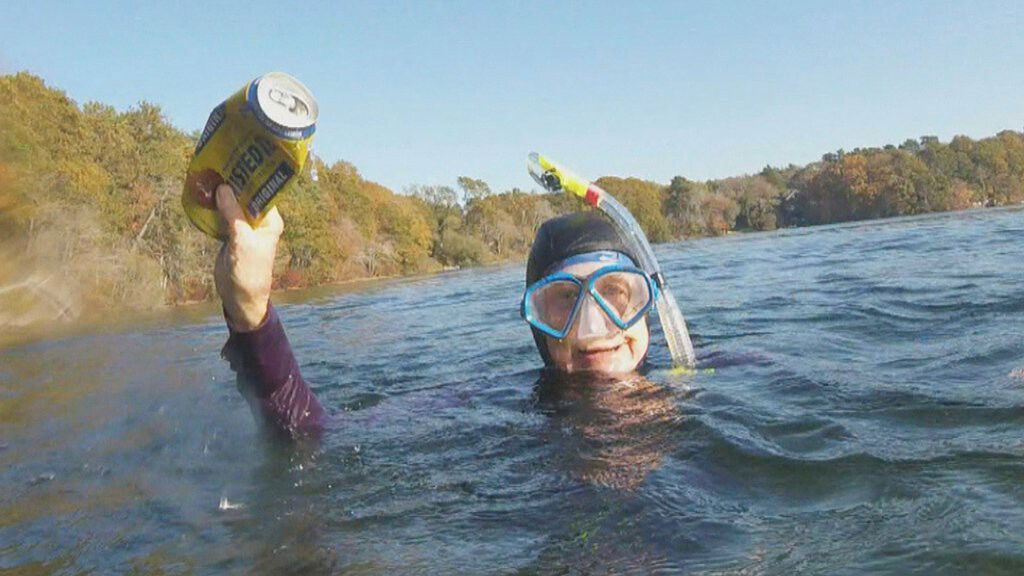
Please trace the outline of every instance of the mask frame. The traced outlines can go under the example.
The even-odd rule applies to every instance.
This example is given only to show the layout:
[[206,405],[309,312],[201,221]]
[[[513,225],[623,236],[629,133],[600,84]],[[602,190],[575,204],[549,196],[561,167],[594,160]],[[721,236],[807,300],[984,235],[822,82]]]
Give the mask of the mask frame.
[[[588,295],[593,298],[609,320],[621,330],[626,330],[633,326],[651,310],[658,296],[658,291],[656,285],[648,274],[635,266],[619,265],[610,265],[598,269],[585,278],[580,278],[567,273],[559,272],[544,277],[529,286],[526,290],[520,304],[520,316],[532,326],[542,332],[559,340],[563,340],[572,330],[584,301]],[[621,320],[610,304],[604,299],[596,288],[596,282],[603,276],[618,272],[635,273],[643,278],[648,298],[646,303],[631,319]],[[533,294],[538,290],[549,284],[560,281],[572,283],[579,288],[577,297],[563,329],[558,331],[547,325],[534,314],[533,308],[529,303]]]

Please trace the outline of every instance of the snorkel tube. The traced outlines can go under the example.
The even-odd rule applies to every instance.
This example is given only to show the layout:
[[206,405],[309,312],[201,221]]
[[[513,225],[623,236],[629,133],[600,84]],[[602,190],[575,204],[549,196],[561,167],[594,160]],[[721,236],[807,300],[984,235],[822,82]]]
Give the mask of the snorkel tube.
[[695,366],[695,355],[684,318],[668,286],[648,241],[639,224],[628,210],[612,196],[595,184],[585,181],[568,170],[545,157],[533,152],[528,155],[528,170],[535,181],[550,192],[564,191],[580,197],[588,204],[599,209],[607,215],[618,230],[623,240],[637,256],[639,267],[648,274],[658,287],[658,296],[656,307],[673,362],[678,366],[691,369]]

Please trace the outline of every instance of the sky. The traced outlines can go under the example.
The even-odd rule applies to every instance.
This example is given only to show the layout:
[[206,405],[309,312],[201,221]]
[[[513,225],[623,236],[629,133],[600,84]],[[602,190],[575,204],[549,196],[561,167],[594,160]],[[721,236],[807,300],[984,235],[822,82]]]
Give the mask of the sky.
[[485,179],[496,190],[535,188],[525,169],[527,153],[538,150],[587,176],[633,176],[665,183],[678,174],[698,181],[756,172],[768,165],[805,164],[833,150],[894,144],[923,135],[985,137],[1005,129],[1024,130],[1024,2],[788,2],[774,6],[761,2],[358,2],[62,2],[13,0],[0,6],[0,75],[28,69],[80,103],[97,100],[123,110],[145,100],[159,105],[172,124],[187,132],[201,129],[211,109],[254,77],[276,69],[295,75],[311,89],[321,106],[314,150],[325,161],[345,160],[355,165],[363,176],[399,192],[412,184],[451,185],[462,175]]

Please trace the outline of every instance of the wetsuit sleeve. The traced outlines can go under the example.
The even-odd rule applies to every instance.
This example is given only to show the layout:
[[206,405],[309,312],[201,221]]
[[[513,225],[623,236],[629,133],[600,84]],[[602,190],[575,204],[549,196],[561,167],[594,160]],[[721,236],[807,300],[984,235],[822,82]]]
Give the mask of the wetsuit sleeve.
[[268,313],[262,325],[251,332],[236,332],[228,322],[230,336],[222,351],[222,357],[226,359],[236,373],[239,390],[249,403],[255,415],[273,428],[292,438],[319,436],[323,429],[325,417],[323,409],[312,391],[303,378],[279,317],[274,307],[268,304]]

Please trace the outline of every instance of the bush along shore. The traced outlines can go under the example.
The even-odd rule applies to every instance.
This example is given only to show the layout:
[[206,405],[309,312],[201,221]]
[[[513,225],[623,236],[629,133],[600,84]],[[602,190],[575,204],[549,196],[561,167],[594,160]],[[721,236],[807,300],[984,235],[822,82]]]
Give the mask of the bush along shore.
[[[101,103],[78,104],[36,76],[26,72],[0,77],[0,327],[21,327],[56,319],[67,321],[113,309],[134,311],[213,297],[211,267],[219,244],[193,229],[182,210],[179,199],[185,171],[197,134],[187,134],[170,125],[156,105],[143,103],[121,112]],[[821,160],[802,166],[766,167],[757,174],[697,182],[678,175],[666,184],[628,177],[604,177],[597,181],[632,211],[653,242],[725,234],[733,230],[761,230],[1024,203],[1024,133],[1008,130],[978,141],[961,135],[945,143],[930,135],[899,144],[823,154]],[[279,205],[286,224],[274,277],[280,288],[312,286],[353,279],[404,275],[523,259],[538,225],[552,216],[583,208],[574,198],[515,189],[497,192],[481,180],[462,176],[450,186],[411,186],[399,194],[366,179],[348,162],[315,163],[319,176],[315,182],[304,175]]]

